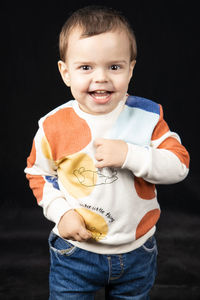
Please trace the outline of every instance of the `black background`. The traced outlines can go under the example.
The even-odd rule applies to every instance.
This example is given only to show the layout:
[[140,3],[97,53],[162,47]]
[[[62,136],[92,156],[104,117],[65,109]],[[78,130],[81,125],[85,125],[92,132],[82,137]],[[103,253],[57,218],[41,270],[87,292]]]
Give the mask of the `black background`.
[[[151,99],[163,105],[164,116],[171,130],[176,132],[180,135],[182,142],[190,153],[191,159],[190,172],[186,180],[174,185],[158,186],[158,196],[162,211],[167,216],[167,212],[173,212],[172,221],[178,224],[177,218],[181,218],[180,222],[184,224],[184,217],[187,213],[187,219],[199,218],[200,208],[199,203],[200,199],[199,144],[199,65],[200,50],[199,43],[199,17],[197,1],[119,1],[53,1],[37,3],[33,1],[21,3],[17,1],[8,1],[0,4],[1,24],[1,145],[0,151],[1,157],[1,188],[0,209],[1,223],[0,228],[6,238],[5,233],[9,236],[18,225],[22,229],[22,235],[26,235],[24,228],[33,228],[38,234],[44,225],[45,231],[54,225],[43,220],[42,212],[38,207],[26,180],[24,172],[26,165],[26,159],[30,152],[33,139],[37,129],[37,123],[40,118],[54,108],[72,98],[69,90],[62,81],[57,68],[57,62],[59,58],[58,47],[58,38],[61,27],[71,11],[89,4],[97,4],[110,6],[120,10],[124,13],[131,23],[136,35],[138,47],[138,58],[128,93]],[[35,208],[42,213],[34,219]],[[191,231],[195,229],[191,227]]]
[[73,5],[68,1],[54,1],[41,5],[37,5],[32,1],[21,4],[17,2],[4,4],[1,10],[3,25],[2,24],[1,48],[4,52],[1,56],[1,72],[3,79],[1,98],[2,141],[1,152],[1,172],[3,185],[1,203],[23,208],[33,206],[35,202],[29,189],[23,171],[26,165],[26,159],[29,154],[33,138],[37,129],[37,121],[50,110],[72,98],[70,92],[65,86],[58,72],[57,63],[59,58],[58,47],[58,37],[61,27],[71,11],[88,4],[105,4],[120,10],[127,16],[133,27],[136,35],[138,47],[138,58],[128,93],[151,99],[163,105],[164,115],[171,130],[179,134],[191,157],[191,169],[190,174],[184,182],[175,185],[159,187],[160,199],[161,206],[185,211],[199,212],[198,198],[200,194],[198,187],[199,183],[198,136],[197,129],[199,117],[198,89],[199,71],[199,19],[197,7],[191,3],[179,1],[133,1],[131,5],[126,2],[115,3],[115,1],[74,1]]

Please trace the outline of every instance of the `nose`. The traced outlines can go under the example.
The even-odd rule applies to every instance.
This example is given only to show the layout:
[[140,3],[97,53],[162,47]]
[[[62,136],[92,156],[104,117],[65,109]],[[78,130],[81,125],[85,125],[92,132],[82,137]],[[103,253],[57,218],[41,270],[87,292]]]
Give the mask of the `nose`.
[[105,69],[101,68],[100,68],[96,70],[94,75],[94,79],[95,83],[103,83],[108,82],[108,75]]

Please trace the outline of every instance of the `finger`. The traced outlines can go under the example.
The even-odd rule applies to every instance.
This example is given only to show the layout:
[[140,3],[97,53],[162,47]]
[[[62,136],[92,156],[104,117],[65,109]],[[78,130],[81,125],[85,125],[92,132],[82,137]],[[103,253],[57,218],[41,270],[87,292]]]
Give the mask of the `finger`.
[[102,161],[98,161],[95,165],[96,168],[103,168],[109,165],[104,162],[106,161],[100,160]]
[[103,158],[102,159],[102,154],[101,153],[97,153],[95,154],[95,158],[97,161],[101,161]]
[[78,233],[77,233],[74,238],[75,241],[81,242],[85,242],[91,238],[91,236],[88,236],[86,239],[86,236],[84,237]]
[[98,147],[103,144],[104,140],[103,138],[97,138],[96,140],[95,138],[94,145],[96,147]]
[[74,236],[74,240],[80,242],[82,242],[83,241],[79,234],[77,234]]
[[83,228],[80,228],[79,235],[83,240],[87,240],[91,238],[92,236],[91,232],[85,228],[81,227]]

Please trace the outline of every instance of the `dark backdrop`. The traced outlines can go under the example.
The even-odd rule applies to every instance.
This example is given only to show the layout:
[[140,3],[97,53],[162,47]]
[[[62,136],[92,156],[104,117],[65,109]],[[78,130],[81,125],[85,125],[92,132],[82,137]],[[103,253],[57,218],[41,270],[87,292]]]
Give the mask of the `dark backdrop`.
[[1,73],[2,77],[1,100],[1,146],[0,150],[1,158],[1,212],[6,212],[13,209],[19,211],[36,207],[36,202],[29,188],[23,171],[26,165],[26,159],[29,154],[33,138],[37,129],[37,120],[52,109],[70,99],[72,95],[63,83],[57,69],[58,51],[58,38],[59,32],[70,11],[88,4],[105,4],[120,10],[128,17],[135,31],[138,45],[138,56],[133,78],[129,90],[131,94],[151,99],[162,104],[164,109],[165,117],[172,131],[177,132],[191,155],[191,171],[186,180],[178,184],[158,187],[159,199],[162,209],[171,209],[175,211],[189,212],[191,215],[200,212],[199,204],[200,196],[199,186],[200,182],[199,163],[198,157],[199,145],[197,128],[199,124],[199,105],[198,101],[199,73],[199,16],[196,1],[136,1],[120,1],[53,1],[37,3],[33,1],[21,3],[17,1],[1,3]]

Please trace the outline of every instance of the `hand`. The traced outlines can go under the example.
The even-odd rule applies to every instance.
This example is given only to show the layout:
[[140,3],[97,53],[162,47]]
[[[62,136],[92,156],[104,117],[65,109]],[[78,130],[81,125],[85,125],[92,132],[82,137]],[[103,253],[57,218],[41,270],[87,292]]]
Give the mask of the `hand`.
[[61,237],[68,239],[77,241],[82,242],[89,240],[91,237],[92,239],[92,234],[87,230],[83,219],[82,216],[75,211],[73,210],[69,210],[62,216],[60,221],[58,225],[58,230]]
[[95,148],[96,146],[96,151],[95,158],[97,162],[95,166],[98,168],[109,167],[122,167],[126,158],[127,153],[128,151],[128,147],[127,143],[121,140],[100,139],[96,139],[94,143]]

